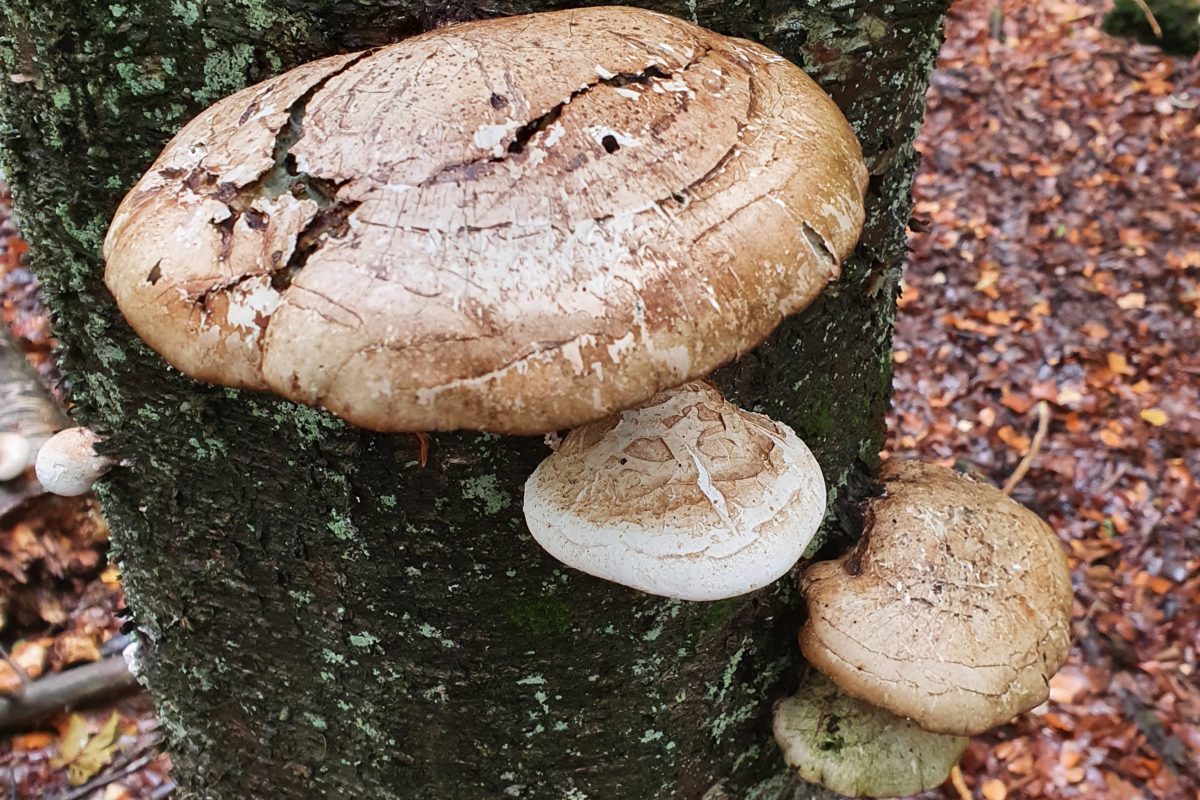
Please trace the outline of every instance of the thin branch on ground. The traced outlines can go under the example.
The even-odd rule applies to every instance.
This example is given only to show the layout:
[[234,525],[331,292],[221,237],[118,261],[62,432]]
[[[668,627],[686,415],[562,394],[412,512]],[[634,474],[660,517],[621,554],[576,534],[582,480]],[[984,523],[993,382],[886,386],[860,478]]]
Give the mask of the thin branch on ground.
[[1048,432],[1051,415],[1049,405],[1046,401],[1042,400],[1037,403],[1038,425],[1028,451],[1003,486],[1002,491],[1005,495],[1010,495],[1027,473],[1040,450]]
[[18,694],[23,692],[28,688],[31,683],[31,679],[27,672],[20,663],[15,660],[4,646],[0,644],[0,657],[11,667],[18,677],[21,683],[21,687],[18,691]]
[[1161,27],[1152,11],[1144,0],[1134,0],[1135,4],[1141,9],[1154,35],[1158,39],[1162,39],[1163,32]]
[[40,678],[27,685],[19,695],[9,698],[0,698],[0,733],[8,733],[57,713],[100,701],[113,699],[139,691],[140,687],[121,656],[116,656]]

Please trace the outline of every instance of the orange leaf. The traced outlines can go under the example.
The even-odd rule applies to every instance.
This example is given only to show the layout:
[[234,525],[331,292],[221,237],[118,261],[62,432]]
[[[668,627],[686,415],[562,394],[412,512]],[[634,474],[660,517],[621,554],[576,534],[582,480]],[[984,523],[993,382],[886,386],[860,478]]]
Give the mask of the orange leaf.
[[1146,298],[1144,293],[1138,292],[1129,293],[1117,298],[1117,306],[1123,310],[1127,310],[1144,309],[1146,302]]
[[1090,690],[1090,685],[1085,676],[1075,668],[1068,667],[1061,670],[1052,677],[1049,682],[1051,701],[1060,704],[1073,704],[1083,697]]
[[1033,400],[1025,395],[1012,393],[1006,386],[1002,388],[1001,404],[1018,414],[1024,414],[1032,408],[1033,404]]
[[1024,456],[1031,444],[1029,437],[1019,433],[1010,425],[1004,425],[997,432],[998,437],[1008,446]]
[[[43,674],[47,662],[48,649],[44,640],[20,641],[12,650],[10,655],[13,661],[21,667],[29,678],[34,679]],[[16,693],[23,685],[20,677],[10,664],[4,661],[0,661],[0,695]]]
[[993,778],[987,780],[982,784],[981,789],[982,796],[987,800],[1004,800],[1007,796],[1007,790],[1004,784],[998,779]]
[[1115,374],[1122,375],[1134,375],[1134,370],[1128,364],[1126,357],[1119,353],[1111,352],[1107,354],[1107,362],[1109,370]]
[[1160,427],[1166,424],[1169,420],[1169,416],[1162,410],[1158,408],[1149,408],[1140,411],[1140,418],[1155,427]]
[[17,735],[10,740],[14,751],[21,752],[40,750],[52,745],[54,741],[54,737],[49,733],[40,731]]

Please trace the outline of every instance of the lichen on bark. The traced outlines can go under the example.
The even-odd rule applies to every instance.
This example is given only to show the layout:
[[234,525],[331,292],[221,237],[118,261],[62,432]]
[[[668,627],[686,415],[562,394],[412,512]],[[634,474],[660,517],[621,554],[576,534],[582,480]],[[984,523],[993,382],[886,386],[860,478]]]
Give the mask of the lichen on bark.
[[[718,605],[654,599],[571,572],[543,556],[525,532],[520,512],[523,479],[547,452],[542,440],[463,433],[433,436],[425,467],[416,437],[367,435],[323,413],[246,392],[199,386],[168,369],[126,326],[101,283],[100,243],[115,205],[180,125],[217,97],[317,56],[381,44],[446,21],[567,5],[561,2],[392,3],[234,0],[75,4],[59,0],[6,0],[0,14],[0,151],[62,341],[78,419],[110,435],[108,446],[133,462],[102,481],[101,491],[147,663],[146,676],[172,740],[177,779],[189,797],[554,798],[777,798],[809,795],[793,785],[769,736],[769,703],[788,689],[796,658],[797,598],[791,581]],[[890,333],[914,156],[912,144],[939,35],[943,0],[817,2],[672,0],[639,3],[767,44],[805,67],[840,102],[862,140],[873,172],[866,230],[840,281],[804,314],[786,322],[766,344],[715,374],[730,399],[792,425],[812,447],[836,496],[870,468],[881,443],[890,386]]]

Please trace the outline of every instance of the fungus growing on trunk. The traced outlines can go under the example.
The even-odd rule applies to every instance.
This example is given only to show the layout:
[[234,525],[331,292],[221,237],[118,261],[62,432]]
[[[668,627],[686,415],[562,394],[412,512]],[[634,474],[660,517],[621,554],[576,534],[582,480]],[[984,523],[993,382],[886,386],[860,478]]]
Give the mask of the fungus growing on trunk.
[[20,433],[10,432],[2,432],[0,436],[0,481],[7,481],[15,479],[24,473],[29,464],[31,449],[28,439]]
[[610,6],[468,23],[436,30],[384,48],[312,62],[224,99],[187,124],[124,200],[105,239],[106,282],[134,330],[178,369],[204,382],[263,390],[327,409],[361,427],[387,432],[468,428],[526,434],[573,428],[645,401],[657,392],[705,374],[763,341],[784,317],[803,308],[834,278],[860,232],[867,175],[858,143],[838,108],[800,69],[763,47],[644,10]]
[[939,733],[969,735],[986,731],[1043,702],[1048,696],[1048,680],[1067,658],[1072,597],[1068,566],[1058,537],[1040,518],[991,486],[945,468],[916,462],[887,462],[880,472],[885,494],[868,502],[864,535],[853,550],[838,560],[813,564],[802,576],[802,590],[810,612],[799,638],[804,657],[848,693]]
[[785,425],[734,406],[709,384],[692,383],[658,394],[642,407],[575,429],[535,471],[526,484],[524,506],[528,526],[535,539],[554,557],[581,571],[650,593],[689,600],[714,600],[747,593],[779,579],[798,561],[823,519],[827,495],[820,467],[804,443]]
[[912,722],[845,694],[819,672],[809,669],[803,674],[796,694],[777,702],[773,711],[773,731],[786,763],[804,780],[822,785],[838,794],[855,797],[881,797],[908,796],[934,788],[944,782],[968,744],[969,738],[925,731]]
[[115,462],[111,459],[96,453],[95,446],[100,438],[87,427],[75,427],[63,430],[51,437],[39,450],[36,457],[35,469],[38,480],[48,492],[62,496],[77,496],[87,493],[98,478],[108,471]]

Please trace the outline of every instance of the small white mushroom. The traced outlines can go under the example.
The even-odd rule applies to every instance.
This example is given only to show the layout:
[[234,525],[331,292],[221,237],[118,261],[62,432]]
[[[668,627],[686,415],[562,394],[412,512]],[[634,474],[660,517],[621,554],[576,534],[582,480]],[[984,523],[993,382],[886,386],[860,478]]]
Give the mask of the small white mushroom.
[[48,440],[38,452],[35,468],[38,480],[48,492],[62,496],[77,496],[87,493],[98,478],[111,468],[113,460],[95,453],[95,444],[100,440],[96,433],[85,427],[76,427],[63,430]]
[[806,446],[789,427],[732,405],[708,384],[693,383],[658,394],[643,406],[571,431],[560,447],[537,468],[525,486],[524,511],[532,535],[553,557],[583,572],[653,594],[688,600],[714,600],[744,594],[764,587],[787,573],[802,555],[824,517],[826,494],[820,467]]
[[10,481],[22,475],[29,464],[31,452],[29,441],[21,433],[9,432],[0,433],[0,481]]
[[143,663],[141,657],[139,642],[135,640],[129,643],[122,651],[122,656],[131,675],[138,679],[143,670]]

